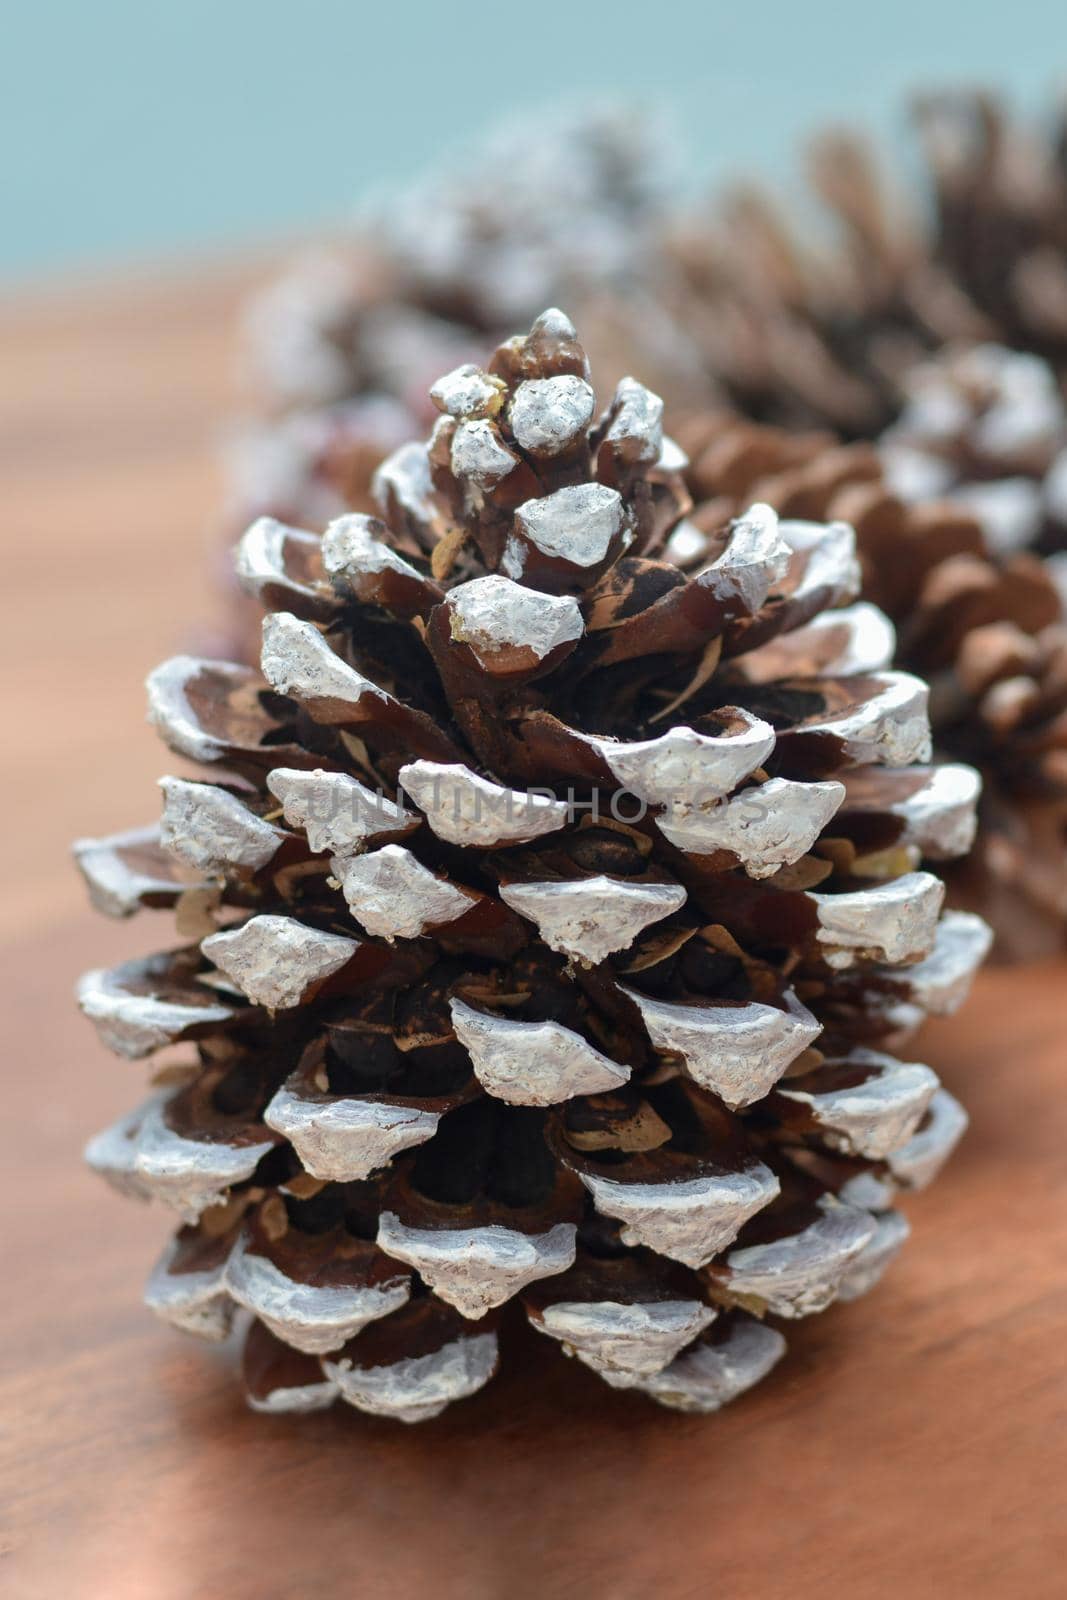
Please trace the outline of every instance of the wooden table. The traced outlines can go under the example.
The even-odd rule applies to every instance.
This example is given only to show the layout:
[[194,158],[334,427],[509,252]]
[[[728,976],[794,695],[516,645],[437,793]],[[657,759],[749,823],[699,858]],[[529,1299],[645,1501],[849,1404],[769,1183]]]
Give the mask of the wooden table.
[[232,314],[250,275],[243,269],[23,299],[0,310],[5,358],[0,423],[5,494],[6,884],[0,914],[6,984],[4,1161],[6,1282],[1,1390],[3,1559],[15,1595],[120,1600],[288,1600],[427,1596],[427,1600],[637,1600],[1063,1596],[1067,1555],[1067,1156],[1066,964],[985,975],[965,1015],[930,1027],[922,1050],[971,1109],[974,1127],[947,1176],[910,1208],[916,1236],[878,1293],[797,1327],[790,1357],[762,1388],[716,1418],[689,1420],[611,1391],[529,1333],[493,1386],[435,1422],[410,1430],[342,1410],[298,1420],[267,1419],[246,1413],[231,1380],[231,1354],[181,1340],[140,1309],[139,1285],[167,1230],[165,1217],[120,1201],[80,1167],[82,1141],[136,1099],[144,1070],[106,1056],[67,998],[78,970],[163,943],[161,918],[117,926],[87,915],[65,851],[71,835],[110,831],[153,816],[162,755],[143,723],[142,675],[211,610],[207,553],[220,492],[212,453],[231,400]]

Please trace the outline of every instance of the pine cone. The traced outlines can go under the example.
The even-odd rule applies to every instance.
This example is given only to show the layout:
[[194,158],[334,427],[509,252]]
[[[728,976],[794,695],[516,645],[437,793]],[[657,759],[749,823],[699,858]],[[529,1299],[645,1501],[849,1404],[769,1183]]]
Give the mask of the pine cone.
[[830,426],[849,437],[873,437],[895,420],[906,397],[915,364],[955,343],[996,343],[1035,355],[1062,374],[1067,358],[1067,147],[1062,119],[1039,138],[1025,135],[988,94],[949,91],[920,98],[914,111],[927,159],[929,200],[892,194],[875,152],[861,136],[845,129],[823,136],[811,146],[810,174],[816,193],[839,227],[839,246],[829,251],[814,248],[798,234],[763,190],[738,186],[711,220],[678,229],[671,246],[689,285],[683,314],[712,372],[746,416],[792,426]]
[[1067,725],[1063,716],[1067,686],[1067,633],[1061,620],[1061,595],[1051,566],[1025,551],[994,554],[975,518],[958,499],[912,504],[892,492],[884,460],[872,445],[835,443],[830,433],[794,434],[744,421],[729,413],[710,413],[682,418],[677,437],[690,456],[685,478],[697,505],[668,550],[686,569],[706,559],[715,529],[744,502],[766,501],[783,517],[848,522],[856,531],[863,594],[896,623],[896,664],[930,681],[934,744],[942,761],[970,763],[983,774],[977,845],[967,860],[946,870],[953,903],[981,909],[996,928],[1001,959],[1030,959],[1061,946],[1067,909]]
[[82,980],[81,1004],[113,1050],[135,1059],[178,1045],[148,1104],[89,1145],[88,1161],[121,1190],[172,1205],[184,1224],[148,1283],[148,1304],[179,1328],[220,1339],[239,1305],[254,1315],[244,1363],[250,1403],[265,1410],[312,1409],[340,1397],[371,1413],[418,1421],[482,1387],[497,1366],[497,1323],[509,1303],[606,1381],[683,1409],[711,1411],[767,1373],[785,1349],[778,1325],[869,1289],[908,1232],[892,1198],[931,1180],[967,1120],[928,1068],[893,1055],[926,1016],[958,1005],[988,941],[978,917],[941,911],[943,884],[919,864],[963,851],[973,826],[974,774],[929,767],[925,685],[887,667],[890,629],[871,607],[851,605],[859,579],[850,528],[780,520],[758,503],[718,530],[705,566],[690,578],[661,553],[686,533],[687,496],[655,395],[628,378],[597,421],[584,353],[566,316],[549,310],[481,370],[464,366],[433,386],[440,417],[428,446],[404,446],[377,475],[381,519],[348,514],[319,536],[262,520],[242,540],[238,570],[265,607],[261,676],[251,668],[178,658],[150,677],[150,715],[169,747],[209,773],[165,780],[161,826],[77,847],[94,901],[109,914],[174,905],[182,946]]
[[664,263],[658,244],[672,186],[671,143],[655,119],[635,117],[631,106],[545,107],[489,132],[475,147],[388,198],[343,247],[301,262],[254,300],[248,311],[248,351],[256,372],[257,407],[277,411],[330,406],[364,396],[387,396],[404,406],[415,423],[409,438],[433,420],[426,393],[437,374],[461,362],[487,359],[502,335],[557,299],[582,308],[587,341],[607,395],[629,361],[653,363],[642,369],[687,385],[690,399],[708,399],[707,385],[689,340],[677,329],[656,288]]
[[[679,247],[690,282],[686,303],[707,361],[740,410],[759,420],[834,430],[874,448],[832,449],[833,430],[798,442],[804,463],[768,436],[762,448],[770,454],[748,491],[768,500],[784,515],[841,516],[854,523],[864,564],[864,595],[884,607],[898,625],[901,665],[931,680],[931,712],[938,753],[976,763],[985,777],[980,847],[960,878],[961,891],[993,917],[1002,956],[1032,956],[1062,946],[1067,910],[1067,652],[1064,647],[1063,592],[1067,589],[1067,182],[1061,128],[1027,141],[985,95],[929,96],[918,108],[936,204],[928,226],[888,197],[874,157],[857,136],[838,134],[814,148],[813,174],[819,193],[841,223],[843,246],[826,261],[800,244],[760,194],[746,193],[734,205],[718,235],[694,232]],[[712,449],[703,476],[720,479],[719,457]],[[699,419],[681,437],[703,449]]]

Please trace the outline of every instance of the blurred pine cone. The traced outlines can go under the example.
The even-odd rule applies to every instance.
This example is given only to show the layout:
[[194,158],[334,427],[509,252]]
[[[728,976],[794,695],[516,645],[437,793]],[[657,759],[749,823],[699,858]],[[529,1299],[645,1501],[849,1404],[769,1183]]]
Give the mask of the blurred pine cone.
[[[871,149],[856,135],[836,134],[815,145],[812,170],[817,191],[841,228],[839,248],[822,254],[802,243],[762,193],[737,194],[716,224],[692,229],[675,242],[688,284],[681,303],[710,371],[742,413],[756,420],[827,432],[787,448],[766,431],[757,493],[784,514],[845,517],[856,525],[867,596],[886,609],[898,626],[902,665],[930,679],[932,720],[939,753],[978,764],[986,780],[980,848],[967,870],[967,894],[993,916],[1004,956],[1031,956],[1062,945],[1067,908],[1067,648],[1062,605],[1067,576],[1067,166],[1062,122],[1028,139],[987,95],[958,93],[927,97],[916,107],[930,171],[932,218],[890,196]],[[720,482],[724,420],[716,416],[677,424],[684,445],[699,454],[706,428],[711,477]],[[833,436],[871,444],[832,451]],[[701,498],[699,462],[689,480]]]
[[430,420],[425,396],[434,377],[459,361],[485,359],[509,328],[525,324],[553,300],[581,308],[605,354],[597,369],[608,394],[624,368],[613,365],[619,342],[638,339],[647,358],[668,363],[676,384],[686,372],[696,394],[704,393],[704,380],[689,341],[677,332],[654,287],[664,262],[659,245],[673,186],[672,142],[656,117],[635,115],[632,105],[545,106],[490,130],[475,146],[364,209],[350,240],[306,260],[262,293],[248,310],[249,354],[256,371],[258,404],[282,410],[346,402],[359,395],[392,396],[422,423]]
[[232,484],[236,514],[306,518],[318,525],[348,509],[362,508],[374,466],[393,448],[398,424],[404,438],[418,437],[433,420],[427,392],[437,374],[465,361],[483,361],[512,326],[528,324],[544,305],[559,301],[578,309],[605,401],[624,372],[638,370],[695,404],[712,394],[691,341],[677,328],[657,281],[662,271],[674,269],[659,247],[672,187],[672,144],[657,119],[611,104],[575,109],[550,105],[491,131],[467,153],[367,208],[351,239],[301,261],[249,305],[246,343],[260,419],[237,443]]
[[320,536],[260,520],[241,542],[241,579],[265,607],[261,675],[250,668],[178,658],[150,677],[150,715],[167,744],[209,774],[165,780],[161,826],[77,847],[94,901],[114,916],[148,905],[176,907],[181,947],[83,979],[80,1002],[112,1049],[134,1059],[179,1045],[148,1103],[89,1146],[88,1161],[121,1190],[171,1204],[185,1223],[149,1281],[148,1304],[179,1327],[219,1339],[238,1305],[254,1314],[244,1365],[251,1404],[269,1410],[319,1408],[339,1396],[373,1413],[417,1421],[483,1386],[497,1366],[497,1318],[509,1302],[607,1381],[684,1409],[713,1410],[768,1372],[785,1348],[778,1325],[869,1289],[908,1232],[892,1198],[931,1179],[966,1122],[929,1069],[894,1056],[925,1016],[957,1005],[988,940],[978,917],[941,911],[943,884],[920,864],[962,853],[973,829],[974,773],[929,766],[925,685],[887,667],[892,629],[857,593],[853,534],[844,524],[783,520],[758,503],[716,530],[694,577],[663,556],[704,535],[686,519],[689,501],[655,395],[628,378],[598,421],[585,356],[566,317],[550,310],[479,369],[465,365],[433,386],[440,416],[428,445],[402,447],[376,477],[381,519],[348,514]]
[[991,343],[1038,356],[1061,377],[1067,357],[1067,157],[1063,123],[1058,119],[1039,136],[1024,133],[990,95],[963,91],[926,95],[914,106],[927,164],[926,195],[896,194],[870,141],[847,129],[824,135],[811,146],[809,176],[836,229],[829,246],[804,238],[764,190],[738,185],[710,216],[678,226],[669,245],[687,284],[685,316],[710,370],[746,415],[787,425],[829,426],[848,437],[873,437],[898,416],[916,363],[954,343]]
[[741,420],[733,413],[704,413],[679,419],[678,439],[689,455],[685,476],[697,506],[670,551],[686,567],[705,559],[709,534],[743,500],[766,500],[781,516],[845,521],[855,529],[863,577],[862,592],[896,623],[896,664],[928,680],[935,746],[941,759],[972,764],[983,773],[977,842],[968,859],[946,870],[953,903],[979,910],[993,923],[1001,959],[1032,959],[1061,946],[1067,905],[1067,631],[1062,620],[1060,591],[1050,566],[1028,550],[995,554],[973,514],[958,499],[912,504],[892,492],[884,457],[870,444],[836,444],[831,433],[793,433]]

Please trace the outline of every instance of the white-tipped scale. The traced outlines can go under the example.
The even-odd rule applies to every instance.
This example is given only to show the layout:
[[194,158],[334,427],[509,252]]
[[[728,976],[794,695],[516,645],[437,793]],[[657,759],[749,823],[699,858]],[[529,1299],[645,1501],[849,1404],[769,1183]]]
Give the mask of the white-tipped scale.
[[144,1291],[144,1304],[160,1318],[184,1332],[215,1342],[225,1340],[232,1326],[234,1307],[226,1282],[227,1259],[225,1255],[211,1268],[177,1272],[171,1270],[181,1253],[181,1240],[173,1239],[151,1272]]
[[363,577],[376,575],[388,570],[421,583],[425,581],[422,574],[381,538],[377,537],[374,530],[382,526],[376,519],[361,513],[350,513],[329,522],[322,539],[322,556],[323,568],[330,579],[343,585],[356,586]]
[[481,490],[491,489],[502,481],[520,462],[521,458],[507,447],[490,421],[480,419],[460,422],[453,433],[450,454],[451,471],[456,478],[470,482]]
[[919,848],[924,856],[936,860],[956,859],[967,854],[972,847],[977,829],[976,809],[981,790],[981,777],[974,768],[961,764],[950,763],[935,768],[926,784],[907,800],[887,809],[903,817],[906,826],[905,839]]
[[854,802],[861,810],[871,806],[901,819],[903,826],[902,843],[913,845],[927,858],[935,860],[955,859],[968,853],[974,841],[977,823],[976,809],[981,789],[981,777],[972,767],[956,763],[948,763],[932,768],[926,781],[911,793],[895,798],[885,785],[880,786],[878,769],[862,768],[846,776],[846,810]]
[[750,878],[764,878],[806,855],[845,799],[845,787],[837,781],[804,782],[775,778],[708,806],[694,807],[684,802],[674,805],[656,819],[659,830],[672,845],[686,853],[701,854],[727,850],[738,857]]
[[943,882],[927,872],[915,872],[867,889],[836,894],[808,893],[817,910],[818,928],[816,936],[829,966],[843,969],[862,959],[899,964],[924,957],[932,950],[945,891]]
[[398,1274],[397,1279],[374,1285],[337,1285],[306,1283],[289,1278],[273,1261],[252,1251],[245,1236],[236,1243],[227,1268],[227,1283],[233,1299],[257,1316],[280,1340],[303,1353],[319,1355],[338,1349],[370,1322],[399,1309],[410,1297],[410,1282],[406,1275]]
[[329,1098],[302,1094],[283,1085],[275,1094],[264,1113],[264,1122],[291,1142],[305,1171],[324,1181],[347,1182],[358,1180],[387,1165],[395,1154],[428,1141],[437,1130],[441,1114],[414,1107],[349,1097]]
[[[683,1352],[665,1369],[643,1381],[639,1387],[654,1400],[670,1409],[699,1414],[713,1413],[752,1387],[768,1374],[785,1353],[786,1341],[778,1330],[750,1318],[738,1318],[732,1321],[727,1339],[714,1343],[702,1340]],[[614,1381],[605,1373],[608,1383]]]
[[305,1383],[275,1386],[259,1394],[246,1390],[246,1402],[253,1411],[268,1415],[309,1413],[327,1409],[338,1399],[339,1391],[335,1382],[323,1375],[320,1381],[311,1380]]
[[449,1004],[456,1036],[470,1055],[476,1076],[488,1092],[512,1105],[550,1106],[580,1095],[602,1094],[618,1088],[629,1080],[631,1069],[614,1062],[573,1031],[555,1022],[526,1022],[488,1015],[453,997]]
[[236,573],[241,586],[253,596],[261,596],[269,589],[287,593],[298,601],[306,598],[308,586],[290,577],[286,569],[286,545],[290,540],[299,542],[310,548],[318,543],[316,536],[305,530],[287,525],[272,517],[264,516],[255,520],[239,540],[235,554]]
[[612,405],[613,414],[605,436],[607,442],[636,446],[635,460],[647,464],[660,463],[664,448],[663,421],[664,404],[659,396],[631,377],[621,378],[616,388]]
[[822,1027],[790,990],[784,995],[781,1007],[755,1002],[692,1005],[656,999],[620,984],[620,990],[637,1006],[654,1048],[681,1057],[689,1076],[735,1111],[762,1099],[779,1080],[790,1064],[818,1037]]
[[940,1084],[936,1074],[922,1064],[901,1062],[882,1053],[857,1048],[844,1060],[831,1062],[830,1066],[870,1068],[872,1073],[860,1084],[812,1090],[788,1082],[778,1086],[778,1093],[793,1103],[806,1107],[821,1132],[820,1137],[832,1149],[872,1160],[883,1160],[913,1137]]
[[[146,827],[129,830],[100,839],[84,838],[78,840],[71,846],[77,865],[86,883],[92,906],[103,914],[115,918],[127,917],[140,910],[146,898],[153,895],[172,895],[191,885],[184,885],[164,873],[166,858],[160,860],[160,870],[154,873],[148,864],[161,853],[159,824],[153,824]],[[140,855],[147,864],[139,868],[134,863]]]
[[506,386],[500,378],[492,376],[472,363],[464,363],[437,380],[430,388],[431,399],[440,410],[459,419],[493,416],[499,410],[506,394]]
[[430,538],[435,519],[434,491],[427,451],[421,442],[412,440],[394,450],[375,470],[371,483],[371,493],[376,504],[386,515],[391,502],[395,504],[404,519],[415,526],[426,541]]
[[789,565],[790,547],[782,537],[777,514],[767,504],[755,503],[733,522],[725,549],[694,581],[722,588],[724,581],[734,589],[746,612],[752,616],[763,606],[774,584],[783,577]]
[[705,1265],[734,1240],[745,1223],[780,1193],[779,1179],[764,1164],[756,1162],[741,1171],[708,1173],[696,1178],[662,1182],[629,1182],[582,1170],[577,1174],[591,1194],[597,1211],[621,1222],[623,1242],[631,1246],[642,1245],[695,1269]]
[[368,698],[387,704],[393,697],[344,661],[332,649],[322,633],[312,624],[285,612],[270,613],[264,620],[261,669],[268,682],[279,693],[292,696],[313,713],[317,707],[332,710],[338,706],[349,706],[354,714]]
[[[531,326],[529,340],[548,340],[558,343],[577,343],[577,333],[574,324],[565,312],[558,307],[552,306],[547,308],[535,318]],[[508,341],[509,346],[513,343],[522,351],[529,341],[518,335],[514,341]]]
[[675,525],[664,547],[664,558],[684,569],[694,565],[705,558],[711,546],[712,538],[689,519],[684,519]]
[[861,584],[861,570],[857,556],[855,530],[845,522],[819,523],[785,518],[779,524],[779,533],[791,552],[808,554],[803,573],[791,596],[793,603],[801,602],[820,592],[826,592],[830,597],[823,602],[824,606],[833,606],[854,598],[859,592]]
[[158,780],[164,796],[160,835],[162,846],[179,861],[210,876],[218,877],[236,869],[257,872],[273,858],[286,838],[285,832],[260,818],[240,799],[222,787],[166,776]]
[[629,1386],[657,1373],[677,1356],[678,1352],[714,1321],[717,1311],[697,1300],[668,1300],[639,1303],[604,1301],[557,1302],[527,1313],[532,1326],[559,1341],[568,1352],[619,1388]]
[[907,1220],[901,1213],[891,1210],[875,1217],[876,1229],[871,1239],[855,1259],[839,1286],[837,1298],[846,1302],[859,1298],[875,1287],[908,1238],[910,1230]]
[[775,732],[769,723],[740,711],[740,729],[723,735],[705,735],[684,726],[675,727],[656,739],[626,742],[592,736],[581,737],[599,753],[620,785],[650,805],[674,806],[680,803],[696,806],[725,797],[767,760],[775,746]]
[[232,1185],[251,1177],[261,1158],[274,1147],[271,1140],[242,1144],[190,1139],[173,1131],[163,1119],[169,1095],[158,1095],[89,1142],[84,1153],[87,1164],[121,1192],[159,1201],[178,1211],[185,1221],[192,1223]]
[[592,419],[595,405],[594,390],[584,379],[572,374],[521,382],[513,392],[508,409],[508,418],[513,437],[521,449],[536,455],[552,456],[566,450],[583,436]]
[[531,1282],[566,1271],[574,1263],[576,1227],[570,1223],[560,1223],[541,1234],[531,1235],[498,1224],[454,1229],[429,1229],[406,1226],[396,1214],[386,1211],[380,1216],[377,1243],[386,1254],[413,1267],[434,1293],[468,1319],[478,1319],[493,1307],[502,1304]]
[[418,820],[416,815],[345,773],[278,768],[267,774],[267,787],[282,805],[286,822],[304,831],[310,851],[344,855],[359,853],[371,839],[409,832]]
[[950,910],[944,913],[938,924],[932,950],[922,961],[893,976],[907,985],[910,1000],[926,1015],[949,1015],[956,1011],[966,998],[976,973],[991,948],[992,932],[983,919],[972,913]]
[[76,992],[80,1008],[95,1026],[103,1042],[115,1053],[128,1059],[138,1059],[180,1038],[190,1030],[205,1024],[224,1023],[235,1014],[232,1006],[206,999],[203,1005],[132,992],[124,986],[124,975],[138,967],[138,963],[127,963],[115,969],[93,969],[79,979]]
[[663,473],[680,473],[685,471],[691,462],[688,455],[674,439],[664,433],[659,454],[656,461],[656,468]]
[[359,1367],[349,1359],[323,1360],[323,1369],[343,1399],[365,1413],[410,1423],[428,1420],[440,1414],[451,1403],[475,1393],[487,1383],[496,1369],[498,1356],[496,1335],[491,1332],[458,1337],[432,1353],[416,1357],[403,1357],[388,1366]]
[[839,1192],[839,1197],[850,1204],[875,1212],[885,1211],[901,1191],[917,1191],[925,1188],[934,1180],[960,1141],[968,1125],[968,1117],[960,1103],[943,1088],[939,1088],[933,1097],[923,1124],[910,1139],[887,1157],[883,1169],[864,1169],[848,1179]]
[[169,1096],[161,1094],[144,1103],[92,1137],[83,1149],[83,1158],[88,1166],[121,1195],[148,1203],[153,1199],[153,1191],[136,1170],[137,1138],[149,1107],[157,1100],[165,1101]]
[[548,558],[562,560],[582,568],[592,568],[607,558],[613,544],[624,531],[625,516],[622,498],[616,490],[596,483],[585,483],[561,488],[548,495],[526,501],[516,509],[514,521],[516,534],[510,535],[500,567],[511,577],[522,577],[528,556],[524,540]]
[[214,934],[200,942],[202,951],[249,1001],[276,1010],[298,1006],[310,990],[341,969],[359,950],[359,941],[310,927],[291,917],[272,915],[255,916],[239,928]]
[[578,602],[569,596],[549,596],[515,582],[499,573],[458,585],[448,593],[447,603],[451,616],[451,635],[454,640],[468,645],[481,660],[491,662],[496,655],[519,648],[529,649],[538,660],[543,660],[555,649],[579,639],[585,629]]
[[762,1244],[730,1250],[712,1274],[713,1289],[724,1286],[727,1299],[749,1305],[755,1304],[773,1314],[787,1318],[797,1318],[823,1311],[836,1297],[841,1284],[876,1232],[876,1221],[869,1213],[825,1195],[817,1202],[819,1215],[799,1232]]
[[879,688],[876,693],[861,703],[841,713],[807,719],[798,726],[801,733],[832,735],[842,741],[847,757],[857,764],[875,763],[895,767],[927,762],[932,754],[928,712],[929,690],[923,682],[909,673],[893,671],[870,675]]
[[850,606],[823,612],[801,627],[784,634],[737,659],[738,669],[748,682],[763,684],[790,677],[811,675],[846,676],[881,672],[890,668],[896,647],[896,634],[892,622],[880,609],[868,602],[859,602]]
[[398,938],[417,938],[429,928],[454,922],[478,902],[473,895],[436,876],[409,851],[398,845],[388,845],[358,857],[333,857],[331,867],[339,881],[351,912],[369,934],[391,940]]
[[686,900],[686,892],[679,884],[643,884],[599,875],[575,881],[512,884],[501,886],[501,897],[508,906],[535,923],[549,948],[588,964],[598,963],[615,951],[626,949],[645,928],[680,909]]
[[569,816],[567,804],[547,794],[512,790],[491,782],[460,763],[442,763],[420,760],[401,767],[398,781],[421,810],[434,834],[448,842],[475,847],[525,842],[565,827]]
[[196,762],[211,763],[225,757],[230,749],[227,742],[204,728],[188,697],[188,685],[204,672],[231,684],[234,692],[246,688],[250,678],[250,669],[231,663],[209,661],[187,656],[176,656],[162,663],[149,674],[146,680],[148,719],[171,750]]
[[890,1206],[900,1191],[900,1187],[888,1172],[866,1167],[849,1179],[837,1192],[837,1197],[848,1204],[876,1215]]
[[962,1137],[968,1125],[968,1116],[962,1105],[944,1089],[940,1089],[933,1097],[926,1122],[905,1145],[893,1152],[888,1159],[888,1165],[895,1179],[901,1186],[913,1191],[924,1189],[932,1182]]

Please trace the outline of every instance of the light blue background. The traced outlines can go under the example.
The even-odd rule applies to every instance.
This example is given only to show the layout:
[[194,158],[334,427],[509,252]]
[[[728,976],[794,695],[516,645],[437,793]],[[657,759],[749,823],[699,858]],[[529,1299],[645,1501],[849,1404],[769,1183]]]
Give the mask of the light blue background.
[[368,189],[412,174],[494,118],[557,95],[628,93],[671,112],[691,156],[687,178],[692,188],[738,166],[790,181],[790,142],[821,121],[851,117],[899,138],[903,96],[919,83],[991,81],[1038,110],[1067,72],[1067,14],[1061,0],[858,0],[833,5],[829,0],[614,0],[511,0],[362,4],[352,0],[67,0],[8,0],[0,40],[0,274],[25,280],[67,269],[252,242],[343,217]]

